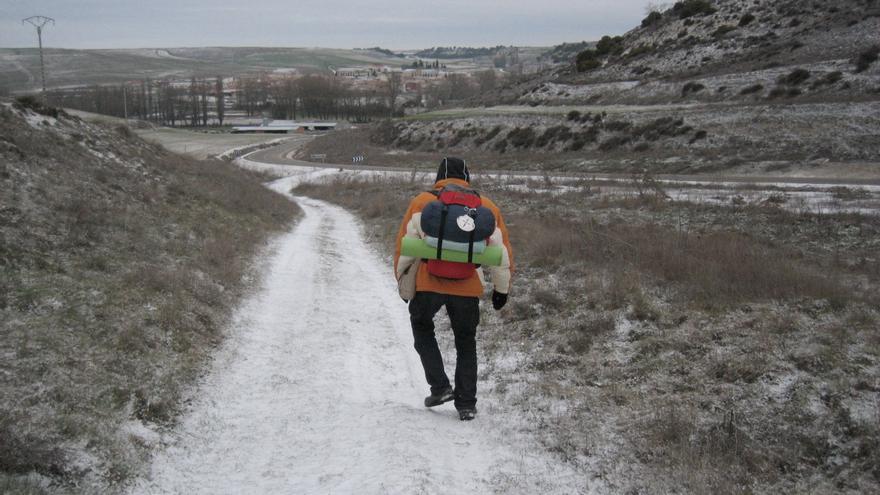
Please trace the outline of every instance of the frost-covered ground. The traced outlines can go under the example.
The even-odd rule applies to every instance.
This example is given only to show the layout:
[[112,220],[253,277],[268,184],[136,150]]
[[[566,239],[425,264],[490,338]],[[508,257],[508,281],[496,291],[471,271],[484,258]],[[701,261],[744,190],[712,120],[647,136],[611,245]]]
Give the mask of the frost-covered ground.
[[182,153],[198,159],[222,155],[236,149],[283,141],[293,136],[279,138],[276,134],[236,134],[197,132],[179,129],[163,128],[139,130],[135,131],[144,139],[159,144],[173,152]]
[[[511,231],[518,268],[512,302],[498,314],[484,307],[480,333],[480,392],[498,404],[489,412],[499,426],[537,437],[543,447],[594,480],[596,491],[606,493],[867,493],[876,491],[877,393],[876,305],[872,288],[876,281],[877,216],[793,213],[779,207],[779,183],[755,193],[774,200],[734,207],[663,200],[660,191],[702,189],[712,195],[717,189],[713,184],[654,184],[648,179],[624,194],[625,183],[528,178],[480,176],[473,182],[502,206]],[[398,220],[392,205],[404,205],[431,177],[332,171],[315,178],[321,185],[298,188],[297,193],[336,202],[359,214],[375,237],[375,246],[385,253],[393,246],[393,233],[382,232]],[[837,192],[843,199],[861,195],[849,189]]]
[[[412,345],[406,306],[399,300],[387,263],[365,246],[359,221],[341,208],[313,200],[295,198],[306,214],[295,229],[277,241],[266,264],[265,282],[240,308],[228,338],[180,428],[170,436],[168,448],[156,456],[149,478],[139,481],[131,493],[589,493],[590,479],[543,450],[532,438],[488,414],[471,423],[461,423],[451,404],[428,410],[420,404],[427,391],[420,364]],[[333,173],[327,170],[309,171],[274,182],[270,187],[285,194],[304,176]],[[499,409],[491,395],[480,401],[481,412]]]
[[267,239],[288,230],[298,212],[294,205],[263,187],[258,177],[222,161],[201,162],[176,155],[141,140],[117,123],[92,124],[78,117],[25,100],[0,106],[0,357],[0,493],[115,493],[142,470],[161,429],[170,426],[183,406],[183,394],[201,373],[221,336],[233,305],[243,297],[251,278],[248,266]]

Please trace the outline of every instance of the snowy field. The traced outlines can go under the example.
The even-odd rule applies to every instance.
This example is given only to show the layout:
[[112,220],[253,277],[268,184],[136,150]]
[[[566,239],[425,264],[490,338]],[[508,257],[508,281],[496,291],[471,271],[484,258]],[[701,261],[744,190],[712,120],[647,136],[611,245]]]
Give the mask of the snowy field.
[[222,155],[234,149],[283,141],[295,137],[289,136],[280,137],[276,134],[239,134],[194,132],[186,130],[165,128],[152,129],[136,130],[137,134],[146,140],[157,143],[173,152],[182,153],[195,158],[200,159]]

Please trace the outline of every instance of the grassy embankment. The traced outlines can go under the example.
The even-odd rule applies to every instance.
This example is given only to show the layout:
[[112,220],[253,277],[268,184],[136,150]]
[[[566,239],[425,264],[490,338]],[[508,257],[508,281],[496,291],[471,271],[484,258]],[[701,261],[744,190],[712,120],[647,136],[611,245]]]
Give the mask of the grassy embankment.
[[[878,303],[880,220],[871,216],[792,213],[770,206],[711,206],[665,201],[656,183],[647,182],[623,198],[604,195],[588,180],[561,194],[541,193],[552,185],[528,180],[517,191],[494,182],[477,186],[501,206],[511,232],[518,269],[510,304],[497,317],[485,307],[481,332],[481,386],[517,409],[548,449],[618,492],[763,493],[854,490],[871,491],[880,488],[880,447]],[[426,185],[385,180],[362,182],[338,180],[328,185],[302,185],[296,192],[338,203],[362,217],[384,252],[391,252],[398,223],[409,199]]]
[[255,276],[250,262],[272,234],[287,229],[298,213],[294,204],[262,187],[258,177],[219,161],[198,162],[167,152],[134,136],[128,128],[96,125],[34,106],[46,116],[6,106],[0,108],[0,273],[0,469],[0,493],[85,492],[114,492],[143,469],[158,436],[154,431],[173,424],[181,411],[186,390],[203,371],[213,349],[223,340],[223,328],[233,308]]

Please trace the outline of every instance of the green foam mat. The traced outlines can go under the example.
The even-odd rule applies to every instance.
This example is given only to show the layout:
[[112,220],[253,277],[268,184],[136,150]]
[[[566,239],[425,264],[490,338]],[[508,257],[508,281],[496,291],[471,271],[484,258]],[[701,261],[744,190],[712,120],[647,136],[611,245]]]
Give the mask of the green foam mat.
[[[401,247],[401,254],[407,256],[425,259],[437,259],[437,249],[428,245],[423,239],[405,236],[402,240]],[[483,253],[473,253],[472,262],[476,264],[495,266],[500,266],[503,252],[501,246],[487,246]],[[440,259],[446,261],[466,263],[468,259],[467,253],[442,249]]]

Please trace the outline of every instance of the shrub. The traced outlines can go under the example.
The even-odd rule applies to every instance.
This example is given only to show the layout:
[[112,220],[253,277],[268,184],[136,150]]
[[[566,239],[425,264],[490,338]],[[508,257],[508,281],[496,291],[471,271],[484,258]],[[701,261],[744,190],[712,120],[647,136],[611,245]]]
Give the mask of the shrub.
[[119,124],[121,125],[116,126],[115,130],[122,136],[126,138],[130,138],[134,136],[133,132],[129,126],[124,124]]
[[647,141],[656,141],[662,137],[673,137],[687,132],[688,127],[683,127],[684,123],[683,119],[678,119],[671,117],[662,117],[641,125],[634,129],[631,133],[633,138],[641,138]]
[[843,73],[839,71],[835,71],[826,74],[821,78],[813,82],[811,86],[812,89],[816,89],[824,85],[831,85],[835,84],[843,79]]
[[736,30],[738,27],[731,25],[720,25],[715,31],[712,36],[717,39],[724,37],[728,33]]
[[834,71],[825,75],[822,79],[823,84],[834,84],[842,80],[843,76],[842,72],[838,71]]
[[580,112],[576,110],[571,110],[567,115],[567,120],[570,121],[579,121],[581,114]]
[[787,97],[789,98],[798,96],[803,93],[800,89],[793,87],[788,88],[779,86],[775,88],[769,93],[768,98],[774,99],[781,97]]
[[575,135],[575,137],[565,150],[568,151],[578,151],[582,149],[587,143],[580,135]]
[[485,135],[479,137],[475,140],[475,144],[479,146],[491,140],[499,134],[502,130],[501,126],[495,126]]
[[565,305],[565,301],[556,291],[544,288],[542,288],[535,291],[532,296],[534,302],[550,310],[557,311],[561,310]]
[[784,96],[786,92],[786,89],[781,87],[777,87],[773,89],[772,89],[768,95],[768,98],[774,99],[777,98]]
[[587,123],[593,121],[595,121],[595,119],[591,113],[587,112],[582,115],[578,121],[580,123]]
[[562,125],[552,127],[547,128],[543,134],[537,139],[535,143],[537,147],[544,147],[556,141],[566,141],[572,136],[569,128]]
[[618,148],[627,144],[631,141],[631,137],[626,135],[619,135],[617,136],[613,136],[606,140],[601,143],[598,148],[601,151],[610,151]]
[[370,136],[371,141],[376,144],[383,145],[389,145],[399,138],[402,130],[401,127],[395,126],[390,119],[385,119],[376,126]]
[[663,17],[661,13],[657,11],[652,11],[642,20],[641,25],[644,28],[657,24]]
[[809,79],[811,75],[809,71],[805,69],[799,68],[793,71],[787,75],[781,76],[777,79],[778,84],[792,86],[797,86]]
[[695,133],[693,137],[689,142],[689,144],[693,144],[700,140],[706,139],[707,135],[707,131],[703,130],[700,130]]
[[586,72],[601,67],[602,63],[597,58],[597,54],[596,50],[588,49],[580,52],[576,58],[576,70],[579,72]]
[[652,53],[655,49],[654,45],[643,44],[629,51],[628,57],[634,58],[644,54]]
[[692,93],[697,93],[705,89],[705,86],[702,84],[693,82],[689,82],[684,85],[682,89],[682,97],[685,97]]
[[534,130],[530,127],[522,127],[524,128],[516,127],[508,134],[507,138],[514,147],[521,148],[528,148],[534,143],[536,136]]
[[602,37],[596,46],[596,53],[601,56],[618,55],[623,52],[623,38],[620,36],[611,37],[606,35]]
[[581,320],[573,327],[569,333],[569,344],[575,354],[583,354],[589,351],[595,340],[614,331],[616,327],[616,322],[612,314],[591,312],[589,316]]
[[755,84],[744,88],[740,91],[740,95],[747,95],[757,93],[763,90],[764,89],[763,85],[759,84]]
[[38,97],[31,95],[16,97],[15,106],[21,109],[28,109],[36,113],[54,118],[58,118],[60,114],[64,114],[63,110],[53,107],[43,105],[43,104]]
[[722,39],[726,34],[736,30],[736,26],[732,26],[729,24],[725,24],[718,27],[713,34],[712,32],[712,37],[716,39]]
[[744,27],[748,25],[754,21],[755,20],[755,16],[754,15],[750,13],[745,13],[741,18],[739,22],[739,27]]
[[675,3],[672,9],[673,12],[678,15],[680,19],[685,19],[696,16],[710,15],[716,12],[716,10],[707,0],[684,0]]
[[880,45],[875,45],[860,53],[855,62],[856,66],[856,73],[861,73],[868,69],[873,63],[877,61],[880,56]]
[[624,121],[616,121],[612,120],[604,123],[603,127],[605,131],[612,132],[618,132],[627,130],[632,127],[632,123]]

